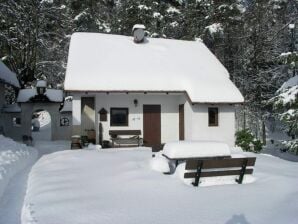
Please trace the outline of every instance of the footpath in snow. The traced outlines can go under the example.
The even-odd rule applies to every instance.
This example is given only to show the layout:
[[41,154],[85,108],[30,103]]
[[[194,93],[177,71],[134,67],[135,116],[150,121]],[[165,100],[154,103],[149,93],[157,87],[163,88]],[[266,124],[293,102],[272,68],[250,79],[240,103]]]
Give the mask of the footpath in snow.
[[0,135],[0,200],[0,223],[7,224],[16,224],[20,223],[21,210],[23,203],[27,182],[28,175],[31,167],[37,159],[38,155],[36,148],[28,147],[24,144],[20,144],[8,138],[6,138]]
[[21,213],[27,188],[28,177],[32,167],[37,160],[39,158],[45,154],[63,150],[69,148],[70,143],[65,141],[50,142],[48,141],[36,142],[35,147],[29,147],[23,144],[18,143],[8,138],[6,138],[0,135],[0,203],[0,224],[21,224]]

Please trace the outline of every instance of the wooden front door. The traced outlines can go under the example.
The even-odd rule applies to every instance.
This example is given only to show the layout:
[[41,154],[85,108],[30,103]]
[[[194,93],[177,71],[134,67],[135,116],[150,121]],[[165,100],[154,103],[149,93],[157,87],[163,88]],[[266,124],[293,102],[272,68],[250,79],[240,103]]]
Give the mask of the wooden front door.
[[184,134],[184,104],[180,104],[179,107],[179,140],[183,140],[185,139]]
[[144,144],[145,146],[154,147],[159,147],[161,144],[161,105],[143,105],[143,130]]

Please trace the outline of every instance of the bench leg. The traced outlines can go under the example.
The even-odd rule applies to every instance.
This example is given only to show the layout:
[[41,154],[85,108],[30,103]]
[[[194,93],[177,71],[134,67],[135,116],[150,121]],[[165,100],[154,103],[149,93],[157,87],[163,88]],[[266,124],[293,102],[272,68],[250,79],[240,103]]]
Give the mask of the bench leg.
[[202,165],[203,167],[203,161],[202,161],[198,163],[197,170],[195,178],[195,182],[192,183],[192,185],[197,187],[198,186],[201,175]]
[[236,181],[238,184],[242,184],[243,180],[245,174],[248,161],[249,160],[245,159],[242,166],[240,173],[239,179],[236,179]]

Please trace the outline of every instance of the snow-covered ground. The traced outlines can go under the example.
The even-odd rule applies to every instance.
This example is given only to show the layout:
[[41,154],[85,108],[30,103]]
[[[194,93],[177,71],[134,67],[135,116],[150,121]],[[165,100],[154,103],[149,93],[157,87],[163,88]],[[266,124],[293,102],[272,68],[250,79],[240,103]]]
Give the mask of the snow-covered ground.
[[16,224],[20,223],[21,210],[23,203],[27,181],[28,174],[31,167],[37,159],[37,150],[31,147],[27,147],[26,145],[17,143],[10,139],[4,137],[0,134],[0,224]]
[[255,183],[239,185],[226,185],[196,188],[185,184],[175,175],[167,175],[154,171],[150,168],[151,150],[144,148],[132,150],[82,150],[58,152],[43,156],[34,166],[29,176],[28,187],[22,214],[22,224],[31,224],[35,223],[46,224],[62,224],[66,223],[79,224],[86,223],[90,224],[101,223],[109,224],[156,223],[168,224],[179,223],[195,223],[210,224],[219,223],[234,224],[239,223],[243,224],[282,223],[292,224],[297,223],[298,199],[298,163],[286,161],[269,155],[257,154],[257,161],[254,175],[256,179]]
[[0,191],[0,199],[10,179],[16,174],[20,171],[26,168],[28,165],[33,163],[37,158],[37,150],[31,147],[27,147],[26,145],[17,143],[14,141],[8,138],[6,138],[1,135],[0,136]]
[[26,192],[28,176],[30,172],[31,168],[38,158],[46,154],[71,148],[70,147],[70,142],[64,141],[51,142],[49,141],[36,142],[36,148],[26,146],[26,145],[18,143],[8,138],[6,138],[0,135],[0,203],[0,224],[21,224],[21,213]]
[[[143,223],[200,223],[204,224],[223,223],[228,224],[297,223],[298,199],[298,163],[288,161],[266,154],[253,154],[257,159],[254,175],[255,182],[247,181],[242,185],[237,184],[202,187],[192,187],[181,180],[181,164],[177,167],[177,172],[171,175],[166,175],[156,171],[168,172],[167,160],[157,154],[153,159],[150,148],[110,149],[97,149],[93,147],[83,150],[68,150],[71,142],[63,141],[37,141],[34,149],[0,136],[0,224],[62,224],[66,223],[79,224],[86,223],[91,224],[104,223],[108,224]],[[235,149],[231,152],[233,157],[243,154],[240,150]],[[37,158],[41,158],[33,165]]]

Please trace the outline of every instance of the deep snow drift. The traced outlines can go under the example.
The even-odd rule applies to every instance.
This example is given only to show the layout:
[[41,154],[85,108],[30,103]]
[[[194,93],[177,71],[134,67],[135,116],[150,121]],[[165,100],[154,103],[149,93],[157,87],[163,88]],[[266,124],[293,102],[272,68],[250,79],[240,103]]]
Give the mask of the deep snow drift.
[[6,138],[1,135],[0,136],[0,199],[11,178],[20,171],[24,169],[30,164],[32,164],[37,158],[37,154],[38,156],[37,150],[31,147],[27,147],[26,145],[22,144],[20,144],[8,138]]
[[257,155],[257,161],[254,176],[258,179],[254,183],[239,185],[225,185],[209,187],[200,187],[196,188],[185,184],[175,175],[165,175],[150,169],[151,150],[144,148],[132,150],[84,150],[59,152],[44,156],[35,164],[30,174],[28,189],[23,209],[22,224],[34,223],[47,224],[63,224],[67,223],[78,224],[86,223],[91,224],[99,223],[110,224],[156,223],[168,224],[181,223],[185,224],[190,223],[212,224],[216,223],[275,224],[283,223],[292,224],[297,223],[298,199],[297,187],[298,183],[298,164],[267,155]]

